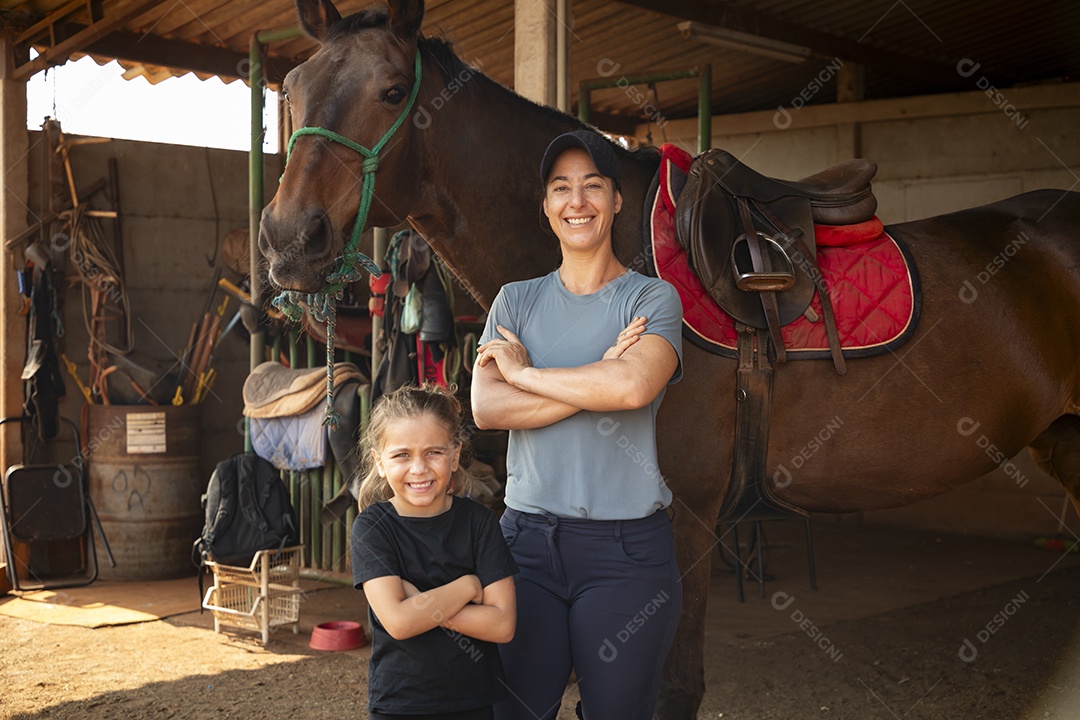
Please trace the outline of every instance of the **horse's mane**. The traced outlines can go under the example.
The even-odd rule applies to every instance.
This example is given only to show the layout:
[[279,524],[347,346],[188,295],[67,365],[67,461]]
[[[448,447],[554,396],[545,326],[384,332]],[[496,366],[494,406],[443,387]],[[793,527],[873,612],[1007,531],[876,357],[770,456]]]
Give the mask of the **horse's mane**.
[[[427,53],[440,69],[444,82],[450,83],[456,80],[464,92],[468,91],[471,85],[476,84],[476,89],[487,87],[505,93],[510,101],[514,101],[522,108],[535,117],[537,121],[566,127],[567,131],[574,129],[595,129],[575,117],[545,105],[540,104],[522,96],[486,75],[479,69],[461,60],[455,52],[451,43],[441,38],[429,37],[422,37],[420,42],[421,52]],[[636,161],[655,162],[658,153],[656,149],[649,147],[630,151],[615,143],[616,151],[628,154]]]
[[376,7],[366,9],[343,18],[328,29],[323,42],[332,40],[340,36],[350,35],[363,29],[382,27],[388,25],[389,15],[386,7]]
[[[450,41],[437,37],[421,36],[419,43],[420,52],[430,57],[438,68],[444,82],[448,84],[456,80],[465,92],[475,88],[486,87],[503,91],[516,100],[539,121],[584,129],[590,128],[578,119],[555,109],[535,102],[517,94],[458,57]],[[328,31],[324,42],[366,29],[385,27],[389,24],[388,10],[384,7],[373,7],[348,16],[333,25]],[[618,150],[633,156],[635,160],[644,160],[647,155],[655,155],[655,150],[651,148],[632,151],[617,146]]]

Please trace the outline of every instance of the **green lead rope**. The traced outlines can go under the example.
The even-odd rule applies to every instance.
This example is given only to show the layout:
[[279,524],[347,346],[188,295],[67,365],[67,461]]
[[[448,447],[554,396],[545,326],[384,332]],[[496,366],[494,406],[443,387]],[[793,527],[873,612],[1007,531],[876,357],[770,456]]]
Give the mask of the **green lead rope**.
[[306,135],[320,136],[354,150],[364,158],[362,162],[361,197],[352,234],[321,290],[315,293],[303,293],[295,291],[284,291],[271,302],[291,321],[300,322],[305,305],[316,321],[327,325],[327,391],[326,412],[323,424],[336,431],[340,424],[340,416],[334,409],[334,339],[336,324],[336,302],[341,300],[345,286],[362,278],[362,271],[366,270],[376,277],[382,275],[378,264],[358,250],[360,238],[364,228],[374,192],[375,174],[378,168],[378,153],[399,128],[411,110],[419,90],[421,79],[421,56],[417,48],[414,69],[415,80],[403,111],[377,144],[370,150],[335,132],[318,127],[305,127],[297,129],[290,138],[287,149],[286,168],[294,145],[299,137]]

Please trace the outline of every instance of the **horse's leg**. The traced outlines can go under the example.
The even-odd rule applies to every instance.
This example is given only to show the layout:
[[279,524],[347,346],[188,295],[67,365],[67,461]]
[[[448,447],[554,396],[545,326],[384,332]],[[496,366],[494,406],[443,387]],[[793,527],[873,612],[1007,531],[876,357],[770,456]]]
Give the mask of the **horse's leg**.
[[[676,551],[682,576],[683,607],[675,638],[665,666],[656,713],[658,720],[694,720],[705,692],[704,669],[704,642],[706,609],[711,573],[711,561],[716,540],[715,521],[719,511],[720,494],[717,492],[709,504],[689,506],[676,497],[673,505]],[[709,481],[700,479],[703,484]]]
[[1080,417],[1073,415],[1063,415],[1056,420],[1029,445],[1029,452],[1038,466],[1057,480],[1066,490],[1078,514],[1080,514]]

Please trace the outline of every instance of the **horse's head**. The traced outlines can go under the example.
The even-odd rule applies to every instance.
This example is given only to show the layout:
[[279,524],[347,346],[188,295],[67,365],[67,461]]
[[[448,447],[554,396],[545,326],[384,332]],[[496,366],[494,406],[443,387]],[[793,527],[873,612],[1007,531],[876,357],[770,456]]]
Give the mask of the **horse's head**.
[[[302,30],[321,43],[315,54],[288,74],[282,86],[295,128],[320,128],[328,133],[293,136],[286,170],[276,195],[263,212],[258,246],[269,264],[269,279],[280,288],[312,292],[320,290],[337,256],[353,231],[360,204],[365,170],[372,170],[372,161],[340,141],[349,141],[372,151],[406,111],[416,78],[414,69],[424,0],[390,0],[388,9],[370,9],[343,20],[331,0],[295,0]],[[413,137],[411,123],[406,121],[387,139],[376,157],[378,183],[364,226],[395,226],[408,215],[407,204],[416,189],[416,168],[420,154]],[[373,183],[376,175],[368,174],[366,182]]]

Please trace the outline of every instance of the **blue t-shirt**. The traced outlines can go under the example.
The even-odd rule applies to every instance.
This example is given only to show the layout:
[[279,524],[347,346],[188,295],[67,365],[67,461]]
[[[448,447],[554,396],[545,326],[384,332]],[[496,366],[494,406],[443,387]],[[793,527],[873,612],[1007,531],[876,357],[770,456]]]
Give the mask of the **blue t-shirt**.
[[[562,517],[607,520],[643,518],[670,504],[672,496],[658,466],[655,439],[655,418],[664,393],[660,393],[650,404],[635,410],[611,412],[581,411],[548,427],[510,431],[507,464],[506,506],[522,512],[551,514]],[[517,335],[529,352],[531,363],[538,368],[578,367],[598,361],[635,316],[646,316],[646,334],[657,334],[669,341],[680,359],[670,384],[681,377],[682,359],[681,329],[682,307],[676,290],[667,282],[628,271],[591,295],[575,295],[565,288],[557,270],[544,277],[505,285],[493,302],[481,343],[500,337],[495,325],[501,325]]]

